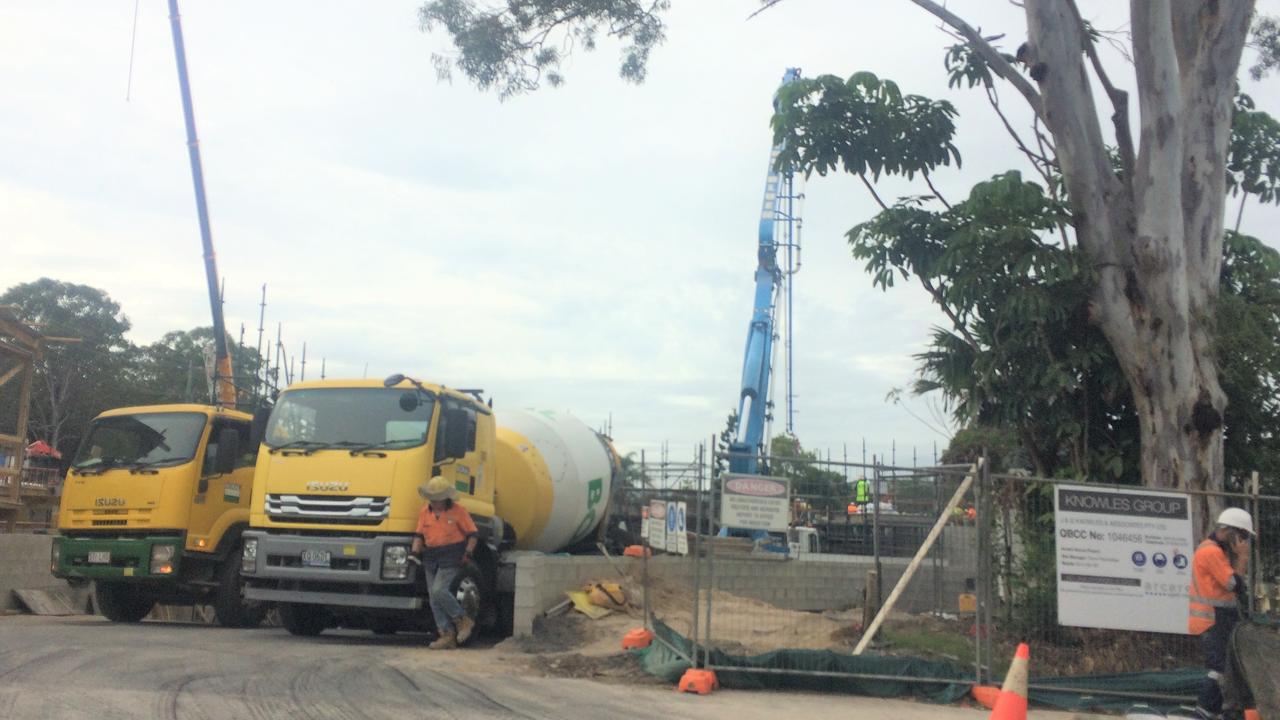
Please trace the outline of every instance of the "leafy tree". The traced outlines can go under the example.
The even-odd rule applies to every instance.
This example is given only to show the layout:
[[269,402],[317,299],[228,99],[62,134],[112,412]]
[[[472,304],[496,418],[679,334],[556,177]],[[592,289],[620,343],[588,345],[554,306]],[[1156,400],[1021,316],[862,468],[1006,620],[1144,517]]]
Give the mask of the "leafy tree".
[[562,85],[561,62],[572,49],[594,50],[601,35],[627,43],[622,50],[621,78],[637,83],[643,81],[650,51],[666,38],[660,14],[669,8],[669,0],[507,0],[490,7],[479,6],[470,0],[428,0],[418,12],[423,31],[442,29],[448,33],[457,50],[456,55],[432,54],[439,77],[449,79],[455,68],[482,89],[495,89],[502,98],[537,89],[544,79],[553,86]]
[[0,296],[0,304],[17,306],[19,317],[49,336],[78,338],[79,342],[50,346],[36,365],[30,412],[29,432],[32,437],[42,439],[66,455],[73,453],[89,420],[102,410],[128,403],[137,381],[133,368],[136,348],[124,337],[131,325],[118,304],[102,290],[41,277],[38,281],[12,286]]
[[1259,16],[1256,20],[1252,29],[1252,38],[1249,46],[1255,49],[1258,55],[1256,62],[1250,68],[1249,73],[1253,80],[1257,81],[1262,79],[1280,64],[1280,20],[1271,16]]
[[[1072,241],[1088,274],[1089,318],[1112,350],[1129,392],[1139,430],[1141,477],[1147,486],[1214,490],[1223,487],[1223,425],[1226,406],[1216,355],[1216,315],[1223,250],[1228,142],[1234,87],[1255,3],[1131,3],[1132,55],[1137,77],[1138,137],[1132,135],[1129,94],[1114,86],[1095,49],[1101,35],[1084,22],[1073,0],[1024,0],[1027,42],[1013,56],[1002,52],[970,24],[934,0],[910,0],[962,38],[961,77],[982,85],[1015,145],[1045,177],[1049,196],[1063,201],[1070,212],[1058,229],[1065,244]],[[794,148],[789,160],[809,171],[843,164],[867,183],[866,170],[922,176],[955,155],[936,152],[939,131],[920,140],[902,134],[901,117],[911,118],[908,104],[881,83],[882,97],[895,108],[855,118],[839,114],[837,102],[865,107],[865,76],[840,88],[832,81],[786,88],[774,130]],[[575,27],[573,0],[551,0],[493,12],[494,19],[521,27]],[[483,70],[514,62],[537,63],[536,45],[489,42],[470,56],[481,61],[475,76],[485,88]],[[1033,111],[1034,127],[1020,133],[1000,110],[996,87],[1012,88]],[[1094,85],[1103,89],[1113,122],[1108,134],[1102,128]],[[455,45],[466,49],[478,39],[460,26],[450,29]],[[587,23],[626,16],[595,4]],[[880,162],[905,144],[915,153],[897,165]],[[858,120],[866,116],[875,132],[859,133]],[[805,110],[831,125],[804,122]],[[926,120],[946,114],[927,105]],[[807,155],[795,148],[812,139]],[[832,90],[831,105],[825,105],[827,88]],[[781,0],[762,0],[766,8]]]
[[785,434],[773,437],[770,442],[771,475],[790,478],[793,496],[805,498],[814,509],[843,509],[850,496],[849,487],[840,473],[825,469],[820,465],[821,457],[816,451],[805,451],[797,436]]
[[[210,398],[205,361],[206,348],[212,348],[213,329],[207,326],[185,331],[170,331],[159,340],[141,349],[139,353],[138,370],[140,380],[139,399],[145,403],[182,402],[209,403]],[[252,402],[257,378],[261,363],[255,350],[239,346],[228,335],[227,344],[231,354],[237,389],[238,404],[243,407]]]

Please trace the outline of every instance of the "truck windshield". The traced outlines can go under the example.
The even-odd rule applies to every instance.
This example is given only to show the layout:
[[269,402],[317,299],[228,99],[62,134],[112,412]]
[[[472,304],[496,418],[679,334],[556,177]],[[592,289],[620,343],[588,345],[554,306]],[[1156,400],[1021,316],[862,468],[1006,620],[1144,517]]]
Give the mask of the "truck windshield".
[[207,420],[205,414],[185,412],[161,412],[106,417],[95,420],[86,439],[81,444],[72,466],[79,469],[165,465],[186,463],[194,457]]
[[288,391],[281,395],[271,415],[264,440],[269,448],[282,448],[286,445],[307,451],[329,448],[356,450],[375,448],[400,449],[425,444],[434,405],[433,397],[417,391],[391,388],[317,388]]

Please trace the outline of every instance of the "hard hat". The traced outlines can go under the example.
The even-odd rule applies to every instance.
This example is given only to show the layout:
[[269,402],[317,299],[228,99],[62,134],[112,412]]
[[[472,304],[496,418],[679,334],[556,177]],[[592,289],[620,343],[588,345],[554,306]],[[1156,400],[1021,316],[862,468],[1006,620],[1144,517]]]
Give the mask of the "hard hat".
[[440,501],[453,498],[456,494],[456,490],[453,484],[442,476],[436,475],[426,482],[419,486],[418,491],[421,496],[430,501]]
[[1256,536],[1253,526],[1253,522],[1250,514],[1245,510],[1238,508],[1226,508],[1219,516],[1217,520],[1217,525],[1230,527],[1245,531],[1251,536]]

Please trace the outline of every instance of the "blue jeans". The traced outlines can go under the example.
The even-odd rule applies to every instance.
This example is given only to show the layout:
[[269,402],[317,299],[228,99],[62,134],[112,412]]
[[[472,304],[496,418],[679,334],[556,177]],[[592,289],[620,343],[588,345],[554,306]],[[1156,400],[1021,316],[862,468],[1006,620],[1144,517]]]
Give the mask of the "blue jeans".
[[464,611],[451,590],[452,582],[461,568],[454,566],[452,567],[438,567],[433,570],[424,566],[424,571],[428,594],[429,605],[435,621],[437,632],[442,634],[454,630],[453,622],[464,615]]

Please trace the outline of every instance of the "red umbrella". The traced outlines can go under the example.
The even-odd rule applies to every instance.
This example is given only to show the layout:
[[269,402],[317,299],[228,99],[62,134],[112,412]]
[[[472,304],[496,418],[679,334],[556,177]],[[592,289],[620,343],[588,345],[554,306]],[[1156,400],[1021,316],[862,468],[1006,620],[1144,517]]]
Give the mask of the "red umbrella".
[[27,446],[25,454],[29,457],[49,457],[55,460],[60,460],[62,456],[61,453],[44,441],[38,440]]

